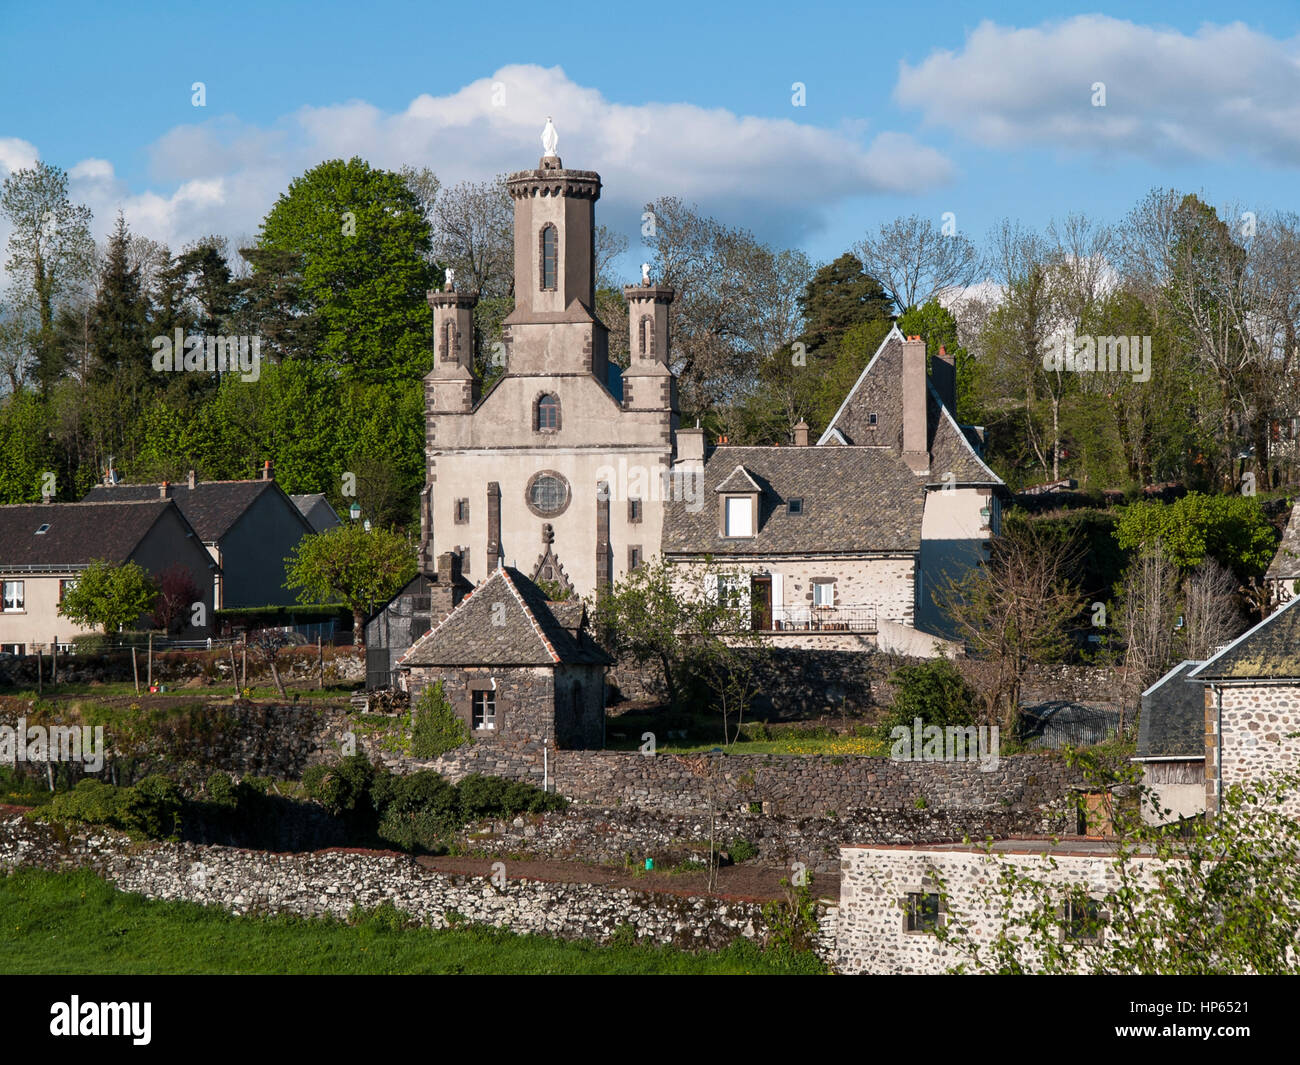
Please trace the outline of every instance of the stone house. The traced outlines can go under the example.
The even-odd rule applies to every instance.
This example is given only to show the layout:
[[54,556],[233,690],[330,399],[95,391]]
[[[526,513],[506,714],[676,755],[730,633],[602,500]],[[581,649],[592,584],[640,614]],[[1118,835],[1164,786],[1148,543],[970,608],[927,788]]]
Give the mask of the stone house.
[[216,610],[268,606],[288,606],[298,603],[296,593],[285,588],[287,558],[297,547],[302,538],[317,531],[275,481],[272,466],[268,460],[258,480],[203,482],[191,470],[185,483],[150,486],[107,483],[91,488],[82,501],[93,502],[157,499],[173,499],[203,543],[217,566],[213,579],[213,599]]
[[[1210,815],[1218,810],[1224,788],[1258,779],[1273,773],[1300,771],[1300,609],[1300,598],[1294,598],[1187,675],[1204,686],[1205,780],[1205,809]],[[1291,816],[1300,818],[1300,796],[1290,795],[1287,807]]]
[[[209,634],[213,608],[212,593],[218,568],[173,500],[156,498],[134,501],[0,505],[0,651],[16,654],[47,653],[52,644],[68,651],[73,637],[98,630],[76,624],[57,612],[64,594],[91,562],[99,559],[116,565],[134,561],[156,578],[178,564],[186,570],[200,592],[209,624],[201,627],[187,625],[182,635],[200,639]],[[143,616],[136,627],[147,628],[153,624]]]
[[439,556],[437,570],[431,577],[419,573],[399,591],[389,603],[365,622],[366,668],[366,688],[371,689],[388,687],[402,682],[404,676],[397,663],[416,641],[450,614],[474,586],[462,576],[459,569],[460,557],[450,551]]
[[539,765],[545,748],[598,749],[604,746],[604,675],[610,660],[587,633],[585,607],[581,600],[549,601],[541,588],[514,567],[500,567],[402,655],[398,663],[413,704],[427,688],[439,681],[454,712],[464,722],[476,744],[489,744],[506,764],[512,758]]
[[1144,784],[1169,814],[1166,818],[1145,802],[1142,812],[1145,821],[1156,823],[1201,815],[1205,810],[1206,722],[1204,686],[1189,676],[1200,662],[1185,659],[1142,693],[1136,755],[1132,760],[1142,767]]

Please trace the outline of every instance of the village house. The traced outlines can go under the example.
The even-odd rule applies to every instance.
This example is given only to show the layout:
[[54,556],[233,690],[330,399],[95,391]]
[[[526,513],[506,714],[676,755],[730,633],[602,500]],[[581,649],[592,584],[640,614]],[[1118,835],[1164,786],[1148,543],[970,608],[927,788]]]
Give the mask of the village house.
[[[184,635],[199,639],[209,634],[218,565],[208,554],[189,522],[173,500],[155,498],[137,501],[24,504],[0,506],[0,652],[15,654],[47,653],[53,645],[64,651],[70,650],[73,637],[99,630],[76,624],[57,612],[64,595],[92,561],[101,560],[115,565],[134,561],[157,580],[174,567],[183,567],[200,593],[208,626],[191,626],[187,617]],[[138,628],[153,627],[147,616],[141,618]]]
[[293,494],[289,497],[316,533],[323,533],[341,524],[340,518],[323,493],[313,493],[309,494]]
[[1205,687],[1189,675],[1201,662],[1186,660],[1174,667],[1142,693],[1135,762],[1142,767],[1144,785],[1160,806],[1156,809],[1149,798],[1143,805],[1142,815],[1150,823],[1162,823],[1200,815],[1205,811],[1206,723]]
[[414,706],[425,689],[439,682],[453,711],[463,722],[476,744],[487,743],[499,758],[517,757],[531,764],[541,764],[544,745],[573,749],[598,749],[604,746],[604,675],[610,660],[587,632],[585,608],[581,600],[548,601],[542,589],[514,567],[501,567],[463,599],[450,613],[410,647],[398,662]]
[[303,537],[318,531],[275,481],[272,465],[267,461],[259,479],[236,481],[200,481],[191,470],[186,482],[139,486],[114,483],[111,477],[85,494],[84,502],[172,499],[192,526],[216,564],[212,579],[215,610],[297,604],[296,593],[286,588],[287,558],[297,547]]

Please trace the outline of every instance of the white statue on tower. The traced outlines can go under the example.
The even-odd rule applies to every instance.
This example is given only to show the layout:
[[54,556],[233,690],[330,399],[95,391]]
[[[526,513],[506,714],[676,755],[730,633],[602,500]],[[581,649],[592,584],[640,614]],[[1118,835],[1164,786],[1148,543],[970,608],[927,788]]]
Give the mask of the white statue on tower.
[[642,280],[642,286],[650,286],[650,263],[646,262],[641,264]]
[[558,133],[549,115],[546,124],[542,133],[542,141],[545,157],[556,157],[558,144]]
[[454,268],[448,267],[445,272],[445,291],[449,292],[454,291],[454,281],[455,273]]

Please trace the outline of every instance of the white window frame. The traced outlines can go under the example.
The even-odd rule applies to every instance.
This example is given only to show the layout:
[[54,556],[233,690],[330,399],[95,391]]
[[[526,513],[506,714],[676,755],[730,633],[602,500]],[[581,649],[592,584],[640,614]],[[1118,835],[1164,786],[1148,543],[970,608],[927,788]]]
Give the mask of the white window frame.
[[[753,499],[749,496],[727,496],[724,501],[724,526],[726,538],[749,538],[754,536],[754,509]],[[739,531],[738,524],[742,508],[745,519],[744,531]],[[733,524],[733,504],[737,507],[736,524]]]
[[[835,603],[835,581],[816,581],[812,581],[813,600],[813,606],[820,608],[834,607]],[[827,592],[820,591],[828,588]]]
[[[470,722],[472,731],[496,731],[496,710],[495,691],[488,689],[476,689],[471,692]],[[482,696],[483,714],[483,721],[481,725],[475,723],[475,717],[480,698]]]
[[[25,580],[6,580],[0,583],[0,612],[9,613],[25,613]],[[11,599],[10,588],[15,586],[17,590],[13,606],[9,605]]]

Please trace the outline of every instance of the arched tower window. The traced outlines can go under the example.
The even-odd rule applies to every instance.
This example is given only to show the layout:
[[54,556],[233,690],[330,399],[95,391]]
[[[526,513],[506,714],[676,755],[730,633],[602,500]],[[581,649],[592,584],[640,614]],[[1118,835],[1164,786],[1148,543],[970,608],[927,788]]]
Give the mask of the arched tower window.
[[560,427],[560,405],[558,397],[552,394],[546,394],[539,398],[536,407],[536,428],[540,431],[557,431]]
[[457,354],[457,340],[454,320],[450,320],[445,323],[442,331],[440,356],[442,361],[455,361]]
[[639,354],[643,357],[654,355],[654,325],[653,320],[648,314],[639,319]]
[[557,286],[558,240],[558,232],[555,226],[548,223],[540,232],[540,271],[541,289],[546,290],[555,290]]

